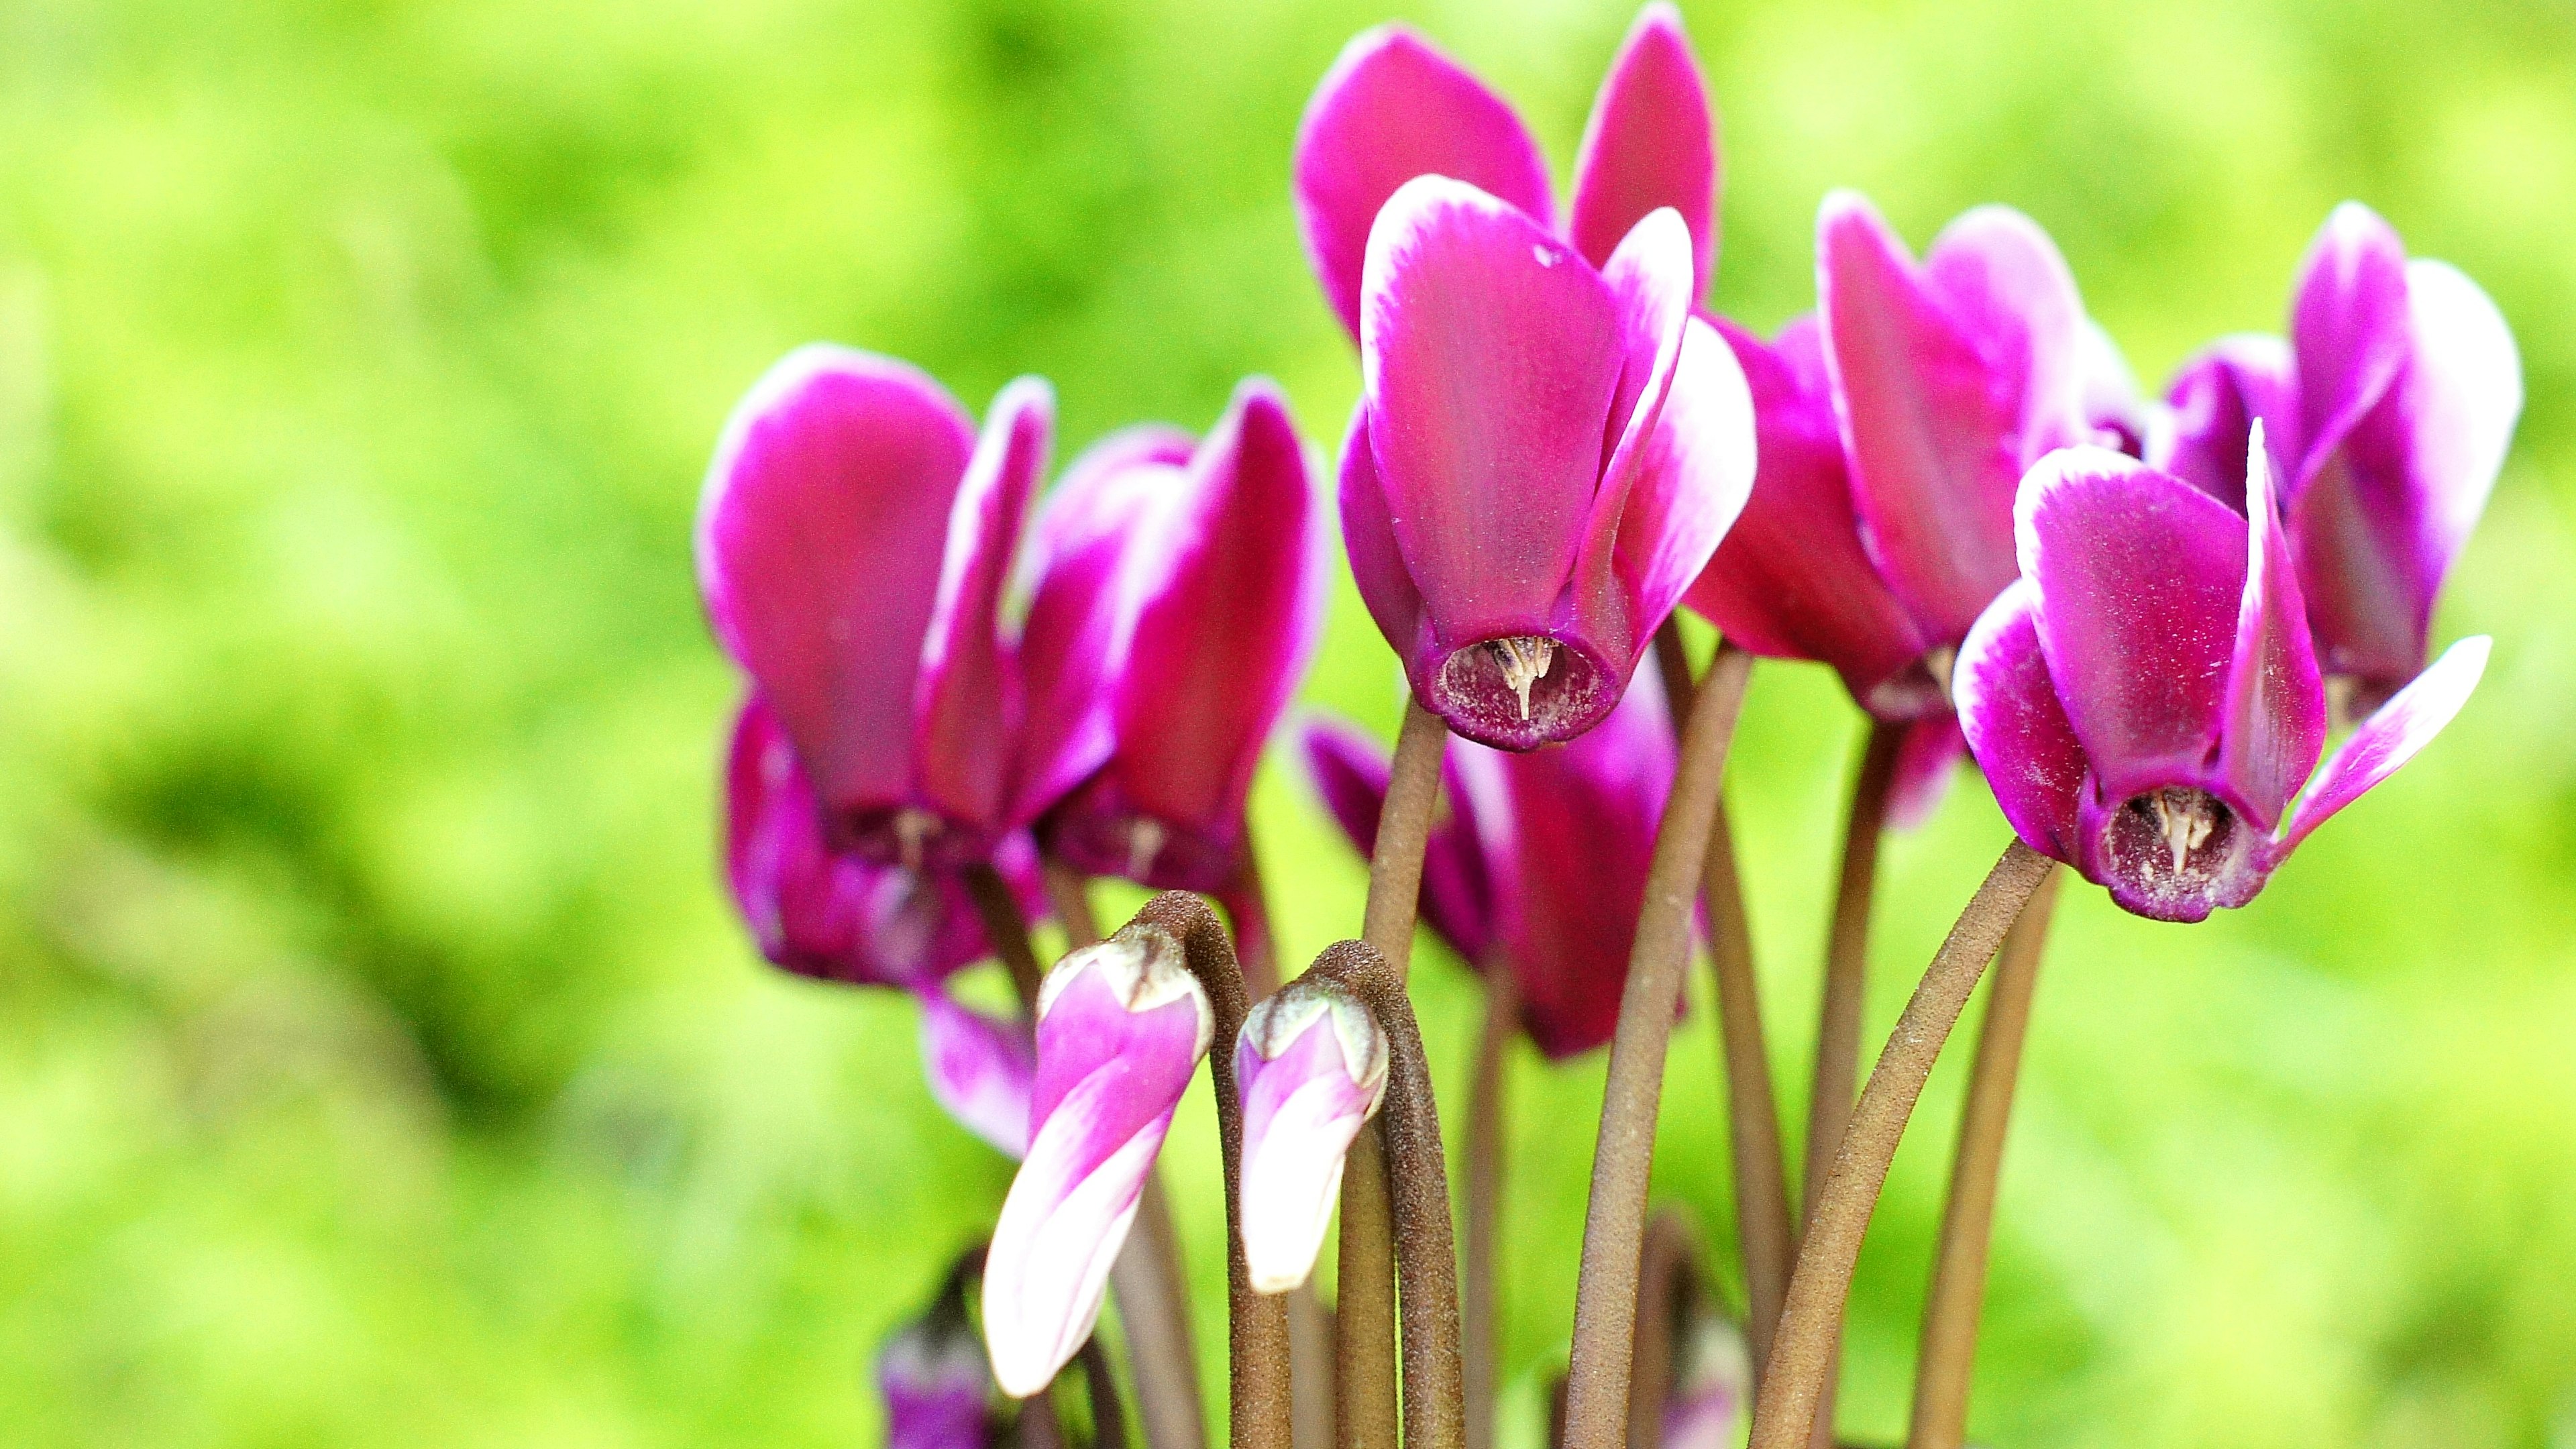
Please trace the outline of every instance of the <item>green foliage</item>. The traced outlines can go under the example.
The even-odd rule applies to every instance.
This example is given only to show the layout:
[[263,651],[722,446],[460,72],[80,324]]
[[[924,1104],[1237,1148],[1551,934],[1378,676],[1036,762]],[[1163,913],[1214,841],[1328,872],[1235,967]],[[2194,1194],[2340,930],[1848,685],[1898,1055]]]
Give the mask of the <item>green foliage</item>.
[[[1243,372],[1281,376],[1319,441],[1337,437],[1356,369],[1304,271],[1284,201],[1287,150],[1304,96],[1344,38],[1382,14],[1359,4],[1003,1],[16,0],[0,10],[0,1329],[0,1438],[13,1445],[855,1445],[876,1435],[865,1355],[999,1201],[1007,1167],[938,1116],[918,1083],[906,1005],[782,980],[755,964],[714,885],[711,765],[734,685],[698,620],[686,542],[699,472],[723,412],[768,360],[817,336],[913,357],[976,403],[1021,370],[1057,381],[1069,447],[1140,416],[1204,426]],[[2522,441],[2443,620],[2498,635],[2497,668],[2449,738],[2303,851],[2254,908],[2196,929],[2149,926],[2072,889],[2046,981],[2005,1191],[1977,1423],[1989,1442],[2080,1446],[2565,1445],[2576,1432],[2576,1053],[2576,871],[2576,539],[2567,520],[2576,399],[2576,26],[2553,4],[1830,0],[1686,8],[1726,117],[1729,170],[1720,305],[1766,327],[1807,304],[1812,208],[1828,185],[1868,188],[1916,241],[1971,202],[2014,202],[2061,238],[2094,307],[2151,381],[2207,335],[2279,325],[2290,266],[2331,203],[2356,195],[2489,286],[2520,331],[2531,387]],[[1796,1105],[1851,712],[1816,671],[1774,668],[1755,686],[1733,786],[1786,1095]],[[1525,1421],[1563,1350],[1599,1063],[1549,1074],[1518,1062],[1509,1352]],[[1845,1426],[1868,1441],[1895,1437],[1959,1084],[1956,1059],[1935,1079],[1862,1267]],[[1626,10],[1449,4],[1415,16],[1522,101],[1562,162]],[[1880,1030],[2004,831],[1967,782],[1939,820],[1889,852],[1872,1007]],[[1359,874],[1290,779],[1257,800],[1292,958],[1352,929]],[[1706,1012],[1677,1041],[1660,1189],[1730,1233]],[[1345,585],[1310,699],[1388,725],[1395,670]],[[1216,1197],[1204,1103],[1191,1105],[1171,1156],[1211,1353],[1219,1343]],[[1462,1063],[1475,1005],[1461,972],[1432,962],[1420,994],[1443,1070]]]

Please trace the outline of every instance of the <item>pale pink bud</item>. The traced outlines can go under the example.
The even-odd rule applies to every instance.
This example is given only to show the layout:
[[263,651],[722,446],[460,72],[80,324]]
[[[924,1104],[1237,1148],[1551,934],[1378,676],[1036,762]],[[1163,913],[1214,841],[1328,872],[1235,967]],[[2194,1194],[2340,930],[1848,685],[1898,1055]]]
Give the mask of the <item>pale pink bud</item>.
[[1358,1131],[1381,1104],[1388,1073],[1388,1044],[1369,1010],[1340,986],[1300,980],[1260,1003],[1248,1015],[1236,1049],[1236,1072],[1243,1105],[1240,1221],[1250,1285],[1259,1293],[1282,1293],[1308,1280],[1339,1192],[1346,1154]]
[[1029,1151],[1003,1205],[987,1256],[983,1292],[985,1333],[996,1379],[1006,1393],[1022,1398],[1042,1390],[1087,1341],[1103,1302],[1109,1271],[1126,1238],[1140,1194],[1181,1097],[1213,1038],[1213,1012],[1205,991],[1187,969],[1180,942],[1160,931],[1133,929],[1066,957],[1045,980],[1037,1004],[1037,1070],[1031,1098]]

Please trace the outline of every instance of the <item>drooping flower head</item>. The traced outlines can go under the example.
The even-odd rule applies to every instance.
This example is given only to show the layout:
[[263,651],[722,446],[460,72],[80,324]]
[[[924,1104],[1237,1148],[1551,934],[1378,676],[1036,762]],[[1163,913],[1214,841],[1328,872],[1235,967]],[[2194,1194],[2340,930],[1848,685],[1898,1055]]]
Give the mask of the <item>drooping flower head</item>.
[[2259,422],[2282,482],[2290,547],[2324,673],[2350,682],[2353,712],[2366,712],[2417,676],[2429,658],[2432,615],[2441,584],[2480,516],[2507,451],[2524,397],[2518,352],[2501,314],[2474,282],[2444,262],[2409,258],[2393,229],[2367,207],[2347,202],[2328,218],[2310,248],[2294,287],[2289,337],[2226,337],[2184,365],[2171,386],[2174,436],[2157,461],[2241,513],[2245,510],[2247,441]]
[[[1573,1056],[1609,1041],[1615,1026],[1657,826],[1675,773],[1677,751],[1659,676],[1644,671],[1601,726],[1563,747],[1513,754],[1453,740],[1443,764],[1449,815],[1426,851],[1422,917],[1473,966],[1514,972],[1526,1034],[1550,1058]],[[1364,738],[1342,727],[1315,726],[1306,735],[1310,765],[1332,814],[1364,855],[1372,849],[1385,778],[1384,754]]]
[[796,350],[771,369],[734,410],[710,468],[696,528],[699,583],[718,638],[776,713],[832,823],[832,836],[878,861],[930,868],[988,859],[1008,832],[1009,764],[1022,702],[1002,623],[1001,597],[1025,509],[1045,465],[1052,426],[1052,396],[1043,381],[1025,377],[1002,390],[982,433],[943,388],[907,363],[820,344]]
[[1340,486],[1345,542],[1370,613],[1404,662],[1415,695],[1464,737],[1509,750],[1575,737],[1606,715],[1628,682],[1644,639],[1662,622],[1740,507],[1752,468],[1750,409],[1731,353],[1691,312],[1713,259],[1716,153],[1705,93],[1675,13],[1659,4],[1643,13],[1605,84],[1583,147],[1570,224],[1560,232],[1538,149],[1507,104],[1410,30],[1388,26],[1354,39],[1311,100],[1297,144],[1295,195],[1302,232],[1327,295],[1360,344],[1364,387],[1344,448]]
[[1319,642],[1326,577],[1323,530],[1303,444],[1282,395],[1265,379],[1251,379],[1203,442],[1162,427],[1126,431],[1089,450],[1048,498],[1033,531],[1029,571],[1035,580],[1021,654],[1032,700],[1020,768],[1019,811],[1039,816],[1039,831],[1054,854],[1087,874],[1123,876],[1153,887],[1215,891],[1232,879],[1241,855],[1246,804],[1262,749]]
[[1967,737],[2007,818],[2030,847],[2075,866],[2129,911],[2161,920],[2192,921],[2251,900],[2279,864],[2318,825],[2397,769],[2455,716],[2482,672],[2489,644],[2466,639],[2378,710],[2318,769],[2328,724],[2325,693],[2258,426],[2249,441],[2248,519],[2175,476],[2101,449],[2069,449],[2042,461],[2021,487],[2015,515],[2022,576],[1981,618],[1961,652],[1955,691]]
[[1347,1152],[1357,1134],[1382,1103],[1389,1068],[1389,1049],[1384,1033],[1367,1007],[1338,983],[1302,977],[1253,1006],[1236,1045],[1235,1073],[1242,1101],[1241,1229],[1250,1284],[1257,1293],[1284,1293],[1308,1280],[1337,1201]]
[[1031,1107],[1031,1143],[1001,1211],[986,1260],[983,1299],[985,1333],[995,1376],[1005,1393],[1024,1398],[1046,1386],[1088,1339],[1103,1303],[1109,1271],[1126,1239],[1143,1188],[1185,1089],[1211,1042],[1215,1016],[1204,989],[1189,971],[1178,939],[1141,922],[1065,958],[1045,979],[1037,1005],[1037,1072]]

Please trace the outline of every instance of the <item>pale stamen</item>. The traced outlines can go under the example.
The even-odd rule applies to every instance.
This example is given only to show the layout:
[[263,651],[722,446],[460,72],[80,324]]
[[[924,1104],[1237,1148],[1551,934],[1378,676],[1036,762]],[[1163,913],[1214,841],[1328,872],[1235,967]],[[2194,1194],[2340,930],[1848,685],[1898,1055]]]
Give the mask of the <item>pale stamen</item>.
[[897,842],[900,862],[908,871],[921,869],[926,843],[941,831],[941,821],[935,813],[913,807],[905,807],[895,812],[891,823]]
[[1127,873],[1130,878],[1141,880],[1167,840],[1167,833],[1160,823],[1149,818],[1139,818],[1129,824]]
[[2152,805],[2163,837],[2170,853],[2172,869],[2178,875],[2182,872],[2190,852],[2200,847],[2210,838],[2216,823],[2214,804],[2206,794],[2195,790],[2169,788],[2158,791],[2152,798]]
[[1494,654],[1505,682],[1517,695],[1520,720],[1527,722],[1530,717],[1530,692],[1535,683],[1545,676],[1551,666],[1556,647],[1552,639],[1536,636],[1516,636],[1489,641],[1487,646]]

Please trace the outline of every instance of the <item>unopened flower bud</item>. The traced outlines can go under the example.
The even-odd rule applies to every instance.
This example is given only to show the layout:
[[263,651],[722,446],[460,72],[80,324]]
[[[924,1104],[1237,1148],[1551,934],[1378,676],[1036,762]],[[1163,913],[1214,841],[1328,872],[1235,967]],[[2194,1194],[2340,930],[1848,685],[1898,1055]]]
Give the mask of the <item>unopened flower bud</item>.
[[1347,1151],[1359,1130],[1381,1104],[1388,1073],[1388,1042],[1371,1012],[1345,989],[1330,983],[1299,980],[1259,1004],[1249,1014],[1236,1048],[1236,1073],[1242,1098],[1241,1227],[1250,1284],[1258,1293],[1283,1293],[1307,1281],[1338,1196]]

